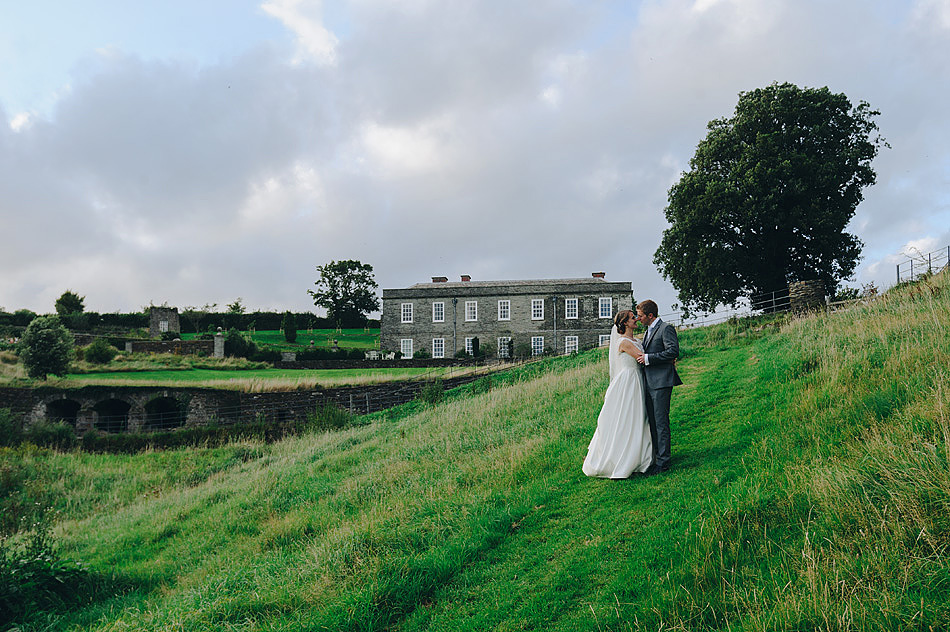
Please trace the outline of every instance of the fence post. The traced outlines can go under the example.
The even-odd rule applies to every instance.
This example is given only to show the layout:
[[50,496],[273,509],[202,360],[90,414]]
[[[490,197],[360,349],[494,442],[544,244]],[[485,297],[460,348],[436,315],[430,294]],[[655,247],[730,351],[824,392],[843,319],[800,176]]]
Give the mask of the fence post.
[[897,264],[896,267],[897,279],[897,283],[899,284],[901,280],[900,275],[900,264]]
[[349,395],[349,411],[352,412],[353,410],[353,395],[351,392]]
[[370,413],[369,392],[365,393],[365,411],[368,415],[369,411]]
[[928,273],[932,273],[932,257],[931,259],[932,254],[928,252]]
[[914,277],[914,270],[913,259],[910,259],[910,268],[909,281],[913,283]]

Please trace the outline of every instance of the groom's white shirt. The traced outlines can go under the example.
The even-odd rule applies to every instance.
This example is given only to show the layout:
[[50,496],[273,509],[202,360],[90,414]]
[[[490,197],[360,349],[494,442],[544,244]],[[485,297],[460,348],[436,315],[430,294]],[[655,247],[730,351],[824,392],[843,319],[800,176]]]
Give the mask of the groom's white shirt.
[[[652,337],[655,332],[655,329],[660,321],[657,317],[648,327],[647,331],[644,337],[644,347],[647,340],[652,340]],[[644,353],[643,357],[645,366],[649,365],[649,354]]]

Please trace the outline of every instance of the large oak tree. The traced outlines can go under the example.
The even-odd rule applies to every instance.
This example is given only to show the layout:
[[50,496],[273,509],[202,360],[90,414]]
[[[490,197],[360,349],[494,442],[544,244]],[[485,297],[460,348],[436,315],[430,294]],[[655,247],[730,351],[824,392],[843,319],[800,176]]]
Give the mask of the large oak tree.
[[863,196],[863,189],[875,182],[876,175],[870,164],[884,142],[873,119],[880,114],[863,101],[854,107],[845,95],[832,93],[828,88],[812,89],[778,83],[740,95],[733,117],[709,121],[707,136],[698,145],[689,169],[669,191],[665,212],[669,225],[653,260],[676,288],[685,312],[709,311],[721,304],[736,304],[740,298],[782,289],[795,280],[823,279],[832,293],[838,282],[851,276],[859,260],[862,242],[845,230]]
[[316,305],[327,309],[328,317],[340,327],[364,326],[366,319],[366,314],[379,309],[379,301],[374,291],[379,287],[373,276],[373,267],[356,260],[332,261],[316,268],[321,277],[315,282],[318,290],[308,290]]

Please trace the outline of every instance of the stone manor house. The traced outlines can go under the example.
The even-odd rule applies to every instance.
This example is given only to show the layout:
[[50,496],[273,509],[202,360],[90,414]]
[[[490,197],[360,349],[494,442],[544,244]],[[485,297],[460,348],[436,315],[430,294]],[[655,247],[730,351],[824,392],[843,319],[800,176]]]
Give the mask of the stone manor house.
[[532,356],[547,353],[564,354],[601,345],[608,341],[614,314],[619,310],[633,308],[632,284],[628,282],[607,282],[604,272],[594,272],[591,278],[511,281],[473,281],[465,274],[459,282],[449,282],[446,277],[432,277],[431,283],[419,283],[404,289],[384,289],[381,323],[381,349],[389,351],[400,351],[403,358],[409,358],[423,350],[433,358],[452,358],[461,350],[472,354],[476,337],[480,348],[489,355],[505,358],[514,350],[529,349]]

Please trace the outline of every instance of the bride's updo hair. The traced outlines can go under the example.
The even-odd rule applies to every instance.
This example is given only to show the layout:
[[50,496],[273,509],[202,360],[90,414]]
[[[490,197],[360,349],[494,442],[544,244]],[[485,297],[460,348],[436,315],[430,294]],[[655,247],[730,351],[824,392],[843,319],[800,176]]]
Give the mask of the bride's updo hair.
[[624,334],[627,328],[626,323],[629,318],[634,313],[630,310],[620,310],[615,316],[614,320],[614,324],[617,328],[618,333]]

